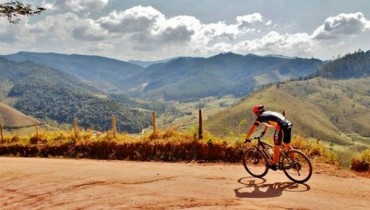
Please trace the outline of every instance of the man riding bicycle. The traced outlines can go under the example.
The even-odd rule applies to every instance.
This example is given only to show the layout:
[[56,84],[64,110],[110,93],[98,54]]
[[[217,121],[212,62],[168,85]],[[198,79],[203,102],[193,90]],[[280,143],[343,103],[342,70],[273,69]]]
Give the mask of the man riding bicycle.
[[283,140],[285,147],[289,150],[293,149],[290,144],[291,138],[291,132],[292,126],[291,122],[286,119],[283,115],[277,112],[269,111],[265,111],[264,106],[262,105],[257,105],[251,108],[257,117],[254,123],[250,128],[249,132],[247,134],[246,139],[249,139],[253,134],[256,128],[261,124],[265,125],[264,129],[261,134],[262,137],[265,134],[269,127],[275,127],[274,140],[274,157],[272,163],[267,166],[273,170],[277,170],[277,164],[279,159],[280,153],[280,147]]

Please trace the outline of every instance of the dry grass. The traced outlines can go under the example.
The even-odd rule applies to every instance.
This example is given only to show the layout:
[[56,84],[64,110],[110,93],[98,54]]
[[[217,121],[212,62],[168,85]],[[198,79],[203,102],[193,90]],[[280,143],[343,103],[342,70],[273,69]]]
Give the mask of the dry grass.
[[[203,139],[197,139],[197,133],[190,129],[186,132],[182,132],[173,128],[169,128],[165,130],[160,130],[154,134],[153,133],[140,136],[119,133],[114,137],[112,133],[98,133],[89,130],[85,131],[80,131],[77,137],[71,132],[56,131],[52,132],[44,132],[37,135],[27,136],[7,135],[0,146],[0,155],[9,156],[36,157],[53,157],[76,158],[105,159],[152,161],[169,161],[173,162],[178,161],[239,162],[242,154],[245,147],[243,143],[244,136],[229,135],[228,137],[221,138],[217,137],[206,131],[203,133]],[[322,145],[318,143],[309,141],[301,136],[295,136],[292,141],[294,147],[303,151],[314,161],[332,164],[336,164],[336,159],[334,155]]]

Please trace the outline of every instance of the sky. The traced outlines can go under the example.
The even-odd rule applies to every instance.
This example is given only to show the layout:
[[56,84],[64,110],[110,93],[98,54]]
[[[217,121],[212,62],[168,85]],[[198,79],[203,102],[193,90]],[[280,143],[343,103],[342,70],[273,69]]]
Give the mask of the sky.
[[[51,52],[69,54],[97,55],[127,61],[132,60],[153,61],[182,56],[203,57],[208,57],[221,53],[231,52],[239,54],[276,55],[293,57],[314,58],[326,60],[354,52],[360,49],[364,51],[370,50],[370,0],[365,0],[29,0],[20,2],[45,7],[47,10],[38,15],[30,17],[23,17],[18,24],[10,24],[5,17],[0,17],[0,56],[21,51],[42,52]],[[0,0],[1,4],[11,0]]]

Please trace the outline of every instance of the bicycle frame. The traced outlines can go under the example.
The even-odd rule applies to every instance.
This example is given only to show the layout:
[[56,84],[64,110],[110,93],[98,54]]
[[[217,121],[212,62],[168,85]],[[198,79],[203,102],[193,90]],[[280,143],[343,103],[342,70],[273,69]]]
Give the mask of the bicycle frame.
[[[264,155],[267,160],[273,160],[274,155],[273,151],[269,151],[269,149],[274,149],[274,145],[272,145],[261,140],[263,139],[262,136],[257,136],[252,139],[257,139],[257,143],[256,147],[258,151],[259,151]],[[292,163],[292,161],[288,155],[286,153],[286,149],[284,146],[284,144],[281,145],[281,146],[279,159],[278,164],[281,169],[282,167],[282,161],[285,157],[289,162],[290,163]]]

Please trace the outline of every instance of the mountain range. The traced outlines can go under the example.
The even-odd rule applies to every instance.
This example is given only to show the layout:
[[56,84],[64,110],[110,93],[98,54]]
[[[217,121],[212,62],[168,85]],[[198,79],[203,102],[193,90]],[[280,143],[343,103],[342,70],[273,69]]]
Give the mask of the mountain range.
[[70,55],[53,53],[44,53],[22,52],[19,53],[3,56],[8,59],[17,62],[23,62],[28,61],[47,66],[67,73],[74,76],[87,83],[101,90],[108,92],[117,92],[116,88],[119,87],[122,81],[144,70],[145,69],[141,66],[118,60],[99,56],[80,55],[74,54]]
[[[59,123],[70,123],[75,118],[80,119],[81,127],[106,130],[110,128],[110,117],[114,114],[119,117],[119,131],[138,132],[152,123],[147,110],[155,110],[161,112],[172,108],[158,102],[140,102],[132,98],[185,101],[198,99],[210,96],[220,97],[231,94],[237,97],[246,97],[246,101],[262,102],[267,101],[274,108],[284,109],[285,102],[291,102],[287,105],[292,111],[287,112],[300,113],[293,109],[299,104],[307,110],[316,110],[308,115],[312,117],[316,111],[322,114],[326,120],[318,120],[317,125],[327,124],[333,131],[337,131],[337,135],[332,132],[321,132],[317,130],[301,128],[305,133],[314,132],[311,136],[320,133],[328,133],[336,141],[347,142],[338,137],[340,131],[353,132],[362,136],[368,134],[363,132],[367,127],[359,126],[358,130],[354,129],[345,130],[344,126],[338,127],[334,121],[343,122],[336,108],[326,109],[324,105],[318,110],[318,105],[308,99],[312,98],[325,104],[327,100],[334,101],[342,96],[343,92],[330,91],[325,95],[326,91],[332,87],[340,88],[344,85],[347,89],[356,90],[356,88],[349,85],[332,83],[333,79],[348,80],[354,78],[368,78],[369,60],[369,52],[360,51],[353,54],[349,54],[340,59],[327,62],[316,59],[292,58],[275,56],[240,55],[232,53],[225,53],[207,58],[195,57],[181,57],[167,60],[153,64],[145,68],[128,62],[96,56],[76,55],[69,55],[50,53],[21,52],[0,57],[0,101],[28,115],[35,117],[39,120],[50,119]],[[232,130],[238,127],[242,113],[237,113],[238,117],[232,116],[236,124],[227,125],[227,121],[219,122],[213,118],[214,122],[219,126],[225,124],[224,128]],[[279,92],[268,92],[266,96],[262,91],[269,90],[269,86],[276,87]],[[359,100],[344,110],[345,113],[357,106]],[[363,89],[358,95],[364,96],[370,91]],[[217,132],[224,132],[222,128],[213,129],[211,124],[210,129]],[[318,84],[323,84],[324,89],[317,89]],[[283,96],[292,97],[292,100],[284,100]],[[358,84],[368,85],[364,82],[358,80]],[[325,134],[316,137],[326,138]],[[309,95],[310,91],[317,95]],[[228,113],[235,113],[229,109]],[[270,97],[275,100],[266,100]],[[352,94],[358,94],[354,90]],[[335,103],[340,104],[340,100]],[[259,89],[257,93],[253,92]]]
[[8,55],[4,57],[13,61],[30,61],[48,66],[70,74],[95,87],[103,91],[113,93],[122,93],[139,98],[169,100],[195,100],[209,96],[221,96],[232,94],[239,97],[249,93],[264,84],[307,76],[317,70],[324,62],[317,59],[288,58],[273,56],[242,55],[231,53],[224,53],[208,58],[194,57],[181,57],[168,60],[164,60],[164,63],[155,63],[145,68],[141,66],[122,61],[97,56],[69,55],[50,53],[19,52],[19,53]]

